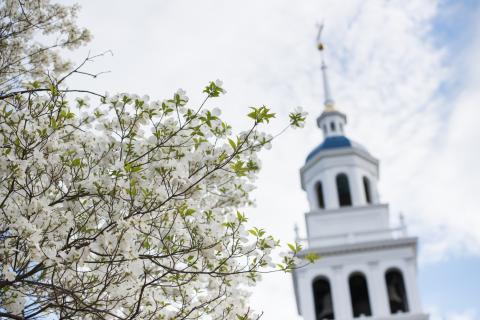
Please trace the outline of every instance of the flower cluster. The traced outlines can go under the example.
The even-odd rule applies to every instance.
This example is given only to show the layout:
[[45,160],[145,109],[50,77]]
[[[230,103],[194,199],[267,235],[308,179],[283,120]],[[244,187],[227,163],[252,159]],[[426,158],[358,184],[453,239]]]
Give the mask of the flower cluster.
[[[272,252],[280,243],[262,229],[249,227],[241,208],[251,204],[250,192],[261,165],[257,155],[260,150],[268,146],[273,137],[259,131],[259,126],[267,123],[274,116],[267,107],[253,108],[248,116],[253,119],[251,127],[237,135],[233,135],[231,126],[221,119],[220,109],[207,109],[206,102],[225,92],[220,82],[212,82],[203,91],[208,95],[201,107],[191,108],[184,91],[179,90],[169,100],[157,101],[131,94],[117,94],[92,102],[87,98],[71,99],[66,93],[54,88],[47,92],[39,90],[11,96],[0,101],[0,137],[3,142],[0,160],[0,260],[0,310],[15,316],[32,316],[52,313],[61,318],[94,319],[148,319],[251,319],[256,317],[248,307],[249,286],[255,285],[261,273],[273,270],[292,270],[300,247],[293,245],[277,264],[272,261]],[[297,111],[294,126],[299,126],[301,113]]]
[[307,112],[303,111],[303,108],[299,106],[300,107],[295,108],[295,110],[289,114],[290,122],[290,124],[292,128],[302,128],[304,127],[306,118],[308,114]]
[[16,0],[5,0],[0,2],[0,46],[1,50],[0,69],[0,94],[22,89],[24,82],[33,79],[39,79],[43,82],[53,76],[62,74],[71,69],[71,64],[60,56],[59,49],[73,50],[91,40],[91,34],[87,29],[79,28],[75,23],[76,18],[79,7],[75,5],[70,7],[57,4],[51,4],[49,0],[22,1]]

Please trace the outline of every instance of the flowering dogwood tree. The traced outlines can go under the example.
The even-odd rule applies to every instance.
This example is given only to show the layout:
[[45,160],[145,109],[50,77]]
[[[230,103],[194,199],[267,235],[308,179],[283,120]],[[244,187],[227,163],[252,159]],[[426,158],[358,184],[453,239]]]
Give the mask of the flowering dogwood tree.
[[[189,108],[184,92],[180,90],[169,100],[149,102],[148,97],[124,94],[101,98],[97,105],[90,106],[86,99],[79,99],[71,106],[65,93],[53,86],[48,92],[33,90],[27,93],[11,95],[2,99],[0,115],[0,136],[3,142],[0,164],[0,225],[2,270],[0,279],[2,315],[15,319],[42,316],[51,312],[63,318],[121,318],[187,319],[204,317],[211,319],[249,319],[247,286],[255,284],[261,272],[276,269],[288,270],[294,267],[297,246],[291,245],[291,251],[276,266],[272,264],[271,252],[279,243],[261,229],[245,227],[248,218],[237,209],[250,204],[249,194],[260,165],[257,152],[270,144],[271,137],[257,130],[274,116],[267,107],[252,108],[249,114],[253,125],[234,137],[230,126],[220,119],[220,110],[205,108],[206,102],[224,92],[220,84],[211,82],[205,89],[206,98],[200,106]],[[298,111],[291,114],[291,126],[302,126],[304,114]]]
[[4,94],[13,90],[21,88],[25,80],[32,79],[45,79],[63,73],[71,67],[70,63],[61,57],[59,50],[64,49],[72,50],[88,42],[91,38],[89,31],[76,26],[75,20],[79,7],[75,5],[70,7],[57,4],[52,4],[47,0],[2,0],[0,4],[0,94]]
[[[52,77],[50,83],[33,81],[24,90],[4,92],[0,97],[0,138],[2,142],[0,164],[0,317],[10,319],[58,318],[63,319],[250,319],[259,317],[248,306],[249,286],[255,285],[262,273],[278,270],[289,271],[297,265],[299,246],[292,243],[279,261],[273,262],[272,252],[280,243],[260,228],[247,227],[247,218],[240,210],[253,202],[249,195],[261,164],[257,153],[270,145],[272,137],[260,131],[275,115],[265,106],[251,108],[247,115],[251,121],[251,127],[236,134],[222,118],[220,110],[208,108],[208,101],[225,93],[220,82],[212,82],[204,89],[205,100],[197,105],[190,105],[184,91],[179,90],[169,99],[157,102],[132,94],[101,95],[93,94],[75,100],[63,81],[78,68],[57,80]],[[290,127],[303,127],[305,113],[298,109],[290,114]],[[313,261],[316,257],[309,255],[306,260]]]

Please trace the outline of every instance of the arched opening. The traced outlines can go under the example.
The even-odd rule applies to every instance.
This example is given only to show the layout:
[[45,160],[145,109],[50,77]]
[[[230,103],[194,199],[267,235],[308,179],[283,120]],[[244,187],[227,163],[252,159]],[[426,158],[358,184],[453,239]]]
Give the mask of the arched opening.
[[341,206],[349,206],[352,204],[350,191],[348,177],[343,173],[336,175],[337,194],[338,192],[339,204]]
[[402,274],[399,270],[395,269],[389,269],[385,275],[388,295],[391,314],[402,312],[408,312],[408,304],[404,282]]
[[325,207],[323,192],[322,184],[319,180],[319,183],[318,181],[315,188],[316,190],[316,192],[318,207],[322,209]]
[[329,280],[323,277],[319,277],[321,278],[316,278],[313,282],[313,286],[314,300],[315,308],[316,320],[334,319],[334,315],[332,298]]
[[363,183],[365,194],[366,201],[368,204],[372,203],[371,192],[370,186],[370,182],[368,178],[364,176],[363,179]]
[[351,298],[353,315],[354,317],[367,316],[372,316],[371,310],[368,289],[367,282],[365,276],[361,273],[356,272],[349,276],[349,282],[350,294]]
[[336,127],[335,122],[331,122],[330,124],[330,128],[332,132],[335,132],[336,131]]

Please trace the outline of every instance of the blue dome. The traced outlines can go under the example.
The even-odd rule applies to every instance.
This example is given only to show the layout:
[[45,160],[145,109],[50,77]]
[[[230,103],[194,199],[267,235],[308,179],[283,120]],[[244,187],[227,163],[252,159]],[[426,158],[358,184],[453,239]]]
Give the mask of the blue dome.
[[343,136],[333,136],[325,139],[323,143],[318,146],[307,155],[306,162],[307,162],[315,156],[320,152],[324,150],[333,149],[339,148],[352,147],[352,141],[350,141],[347,137]]

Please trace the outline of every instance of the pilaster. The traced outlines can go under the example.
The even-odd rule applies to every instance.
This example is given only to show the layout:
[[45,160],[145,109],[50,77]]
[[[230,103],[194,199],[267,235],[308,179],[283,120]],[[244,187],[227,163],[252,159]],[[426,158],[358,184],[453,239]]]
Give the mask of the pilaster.
[[384,317],[389,315],[388,300],[387,295],[387,291],[383,274],[379,268],[379,264],[378,261],[372,261],[368,263],[368,276],[370,287],[370,297],[373,315],[376,317]]
[[339,265],[333,267],[332,292],[334,307],[335,319],[348,319],[352,317],[352,309],[350,295],[349,291],[347,278],[344,271],[343,266]]

